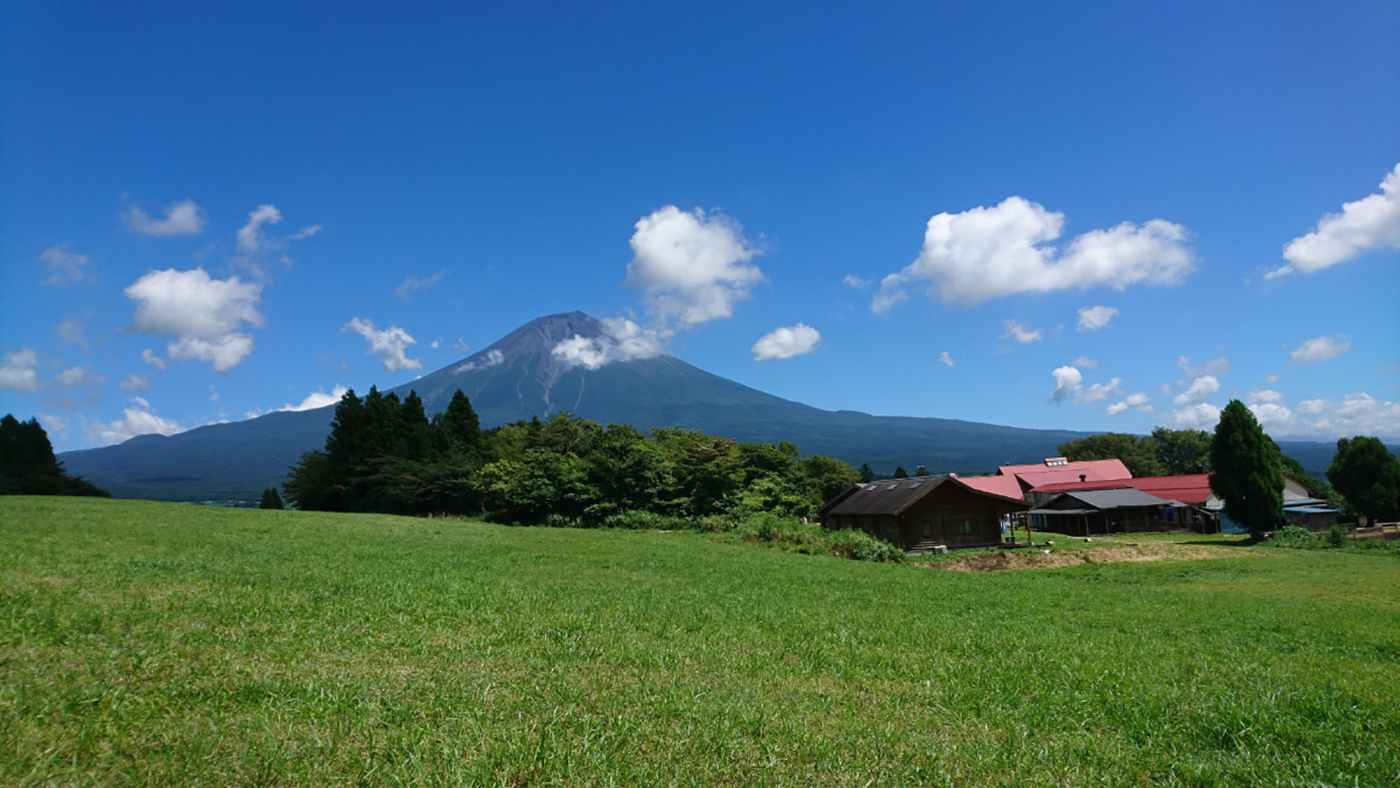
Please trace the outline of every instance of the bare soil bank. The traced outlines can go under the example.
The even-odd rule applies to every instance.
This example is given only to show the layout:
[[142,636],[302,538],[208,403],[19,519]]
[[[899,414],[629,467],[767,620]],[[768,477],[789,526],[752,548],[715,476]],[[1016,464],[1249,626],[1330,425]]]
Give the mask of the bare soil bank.
[[955,571],[993,571],[1074,566],[1089,563],[1145,562],[1164,560],[1194,560],[1216,558],[1238,557],[1240,553],[1237,548],[1163,543],[1144,543],[1135,545],[1109,545],[1078,550],[1046,550],[1034,548],[983,553],[922,565],[933,568]]

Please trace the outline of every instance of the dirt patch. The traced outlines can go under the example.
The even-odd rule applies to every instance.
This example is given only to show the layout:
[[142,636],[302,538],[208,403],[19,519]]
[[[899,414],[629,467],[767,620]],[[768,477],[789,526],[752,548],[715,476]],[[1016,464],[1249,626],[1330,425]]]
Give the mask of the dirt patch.
[[1145,562],[1163,560],[1195,560],[1236,556],[1239,552],[1224,548],[1205,546],[1170,544],[1141,544],[1129,546],[1107,546],[1076,550],[1046,550],[1031,548],[977,554],[934,563],[922,564],[927,567],[954,571],[995,571],[1038,568],[1054,568],[1087,564],[1099,564],[1123,562]]

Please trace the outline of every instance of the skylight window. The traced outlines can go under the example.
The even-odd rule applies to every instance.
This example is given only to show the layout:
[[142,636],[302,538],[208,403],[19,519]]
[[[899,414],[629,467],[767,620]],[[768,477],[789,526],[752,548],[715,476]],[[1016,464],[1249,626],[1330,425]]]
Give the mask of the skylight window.
[[891,491],[896,489],[899,485],[898,483],[894,483],[889,485],[886,489],[887,491]]

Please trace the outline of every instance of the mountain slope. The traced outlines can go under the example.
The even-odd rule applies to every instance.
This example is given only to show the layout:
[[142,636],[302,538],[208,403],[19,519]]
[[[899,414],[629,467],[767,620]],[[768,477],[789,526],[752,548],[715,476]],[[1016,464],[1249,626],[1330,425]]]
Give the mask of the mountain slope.
[[[402,396],[415,389],[430,413],[442,410],[458,387],[469,396],[485,428],[566,410],[601,423],[629,423],[639,427],[678,426],[756,442],[792,441],[804,452],[831,455],[856,465],[867,463],[879,472],[925,464],[934,472],[982,473],[1006,462],[1031,462],[1055,454],[1057,445],[1087,434],[1060,430],[1032,430],[948,419],[876,416],[850,411],[826,411],[776,397],[703,371],[670,355],[611,364],[596,370],[568,366],[551,352],[558,343],[573,336],[599,337],[603,327],[590,316],[577,312],[536,319],[466,359],[391,390]],[[116,446],[60,454],[70,473],[83,476],[118,497],[184,501],[255,500],[263,488],[281,483],[287,470],[306,451],[322,447],[333,415],[333,406],[312,411],[271,413],[248,421],[200,427],[174,436],[143,435]]]

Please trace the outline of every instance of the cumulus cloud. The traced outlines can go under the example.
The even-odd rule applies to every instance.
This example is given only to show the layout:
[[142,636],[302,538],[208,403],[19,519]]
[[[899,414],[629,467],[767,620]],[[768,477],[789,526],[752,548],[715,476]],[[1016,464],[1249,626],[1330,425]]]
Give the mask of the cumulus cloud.
[[[167,355],[173,359],[193,359],[212,363],[217,371],[224,372],[241,363],[253,350],[253,336],[238,330],[245,323],[261,327],[264,319],[256,308],[261,296],[261,284],[242,281],[236,275],[225,280],[211,278],[201,267],[187,271],[166,270],[150,272],[125,289],[126,296],[139,303],[132,326],[142,333],[175,337],[167,346]],[[143,359],[150,363],[158,358],[143,351]]]
[[420,278],[414,275],[407,276],[395,289],[396,295],[407,300],[414,292],[431,287],[438,282],[447,274],[447,270],[443,269],[426,278]]
[[1110,405],[1105,409],[1109,415],[1119,415],[1131,408],[1144,412],[1152,412],[1154,408],[1150,403],[1151,399],[1143,391],[1130,395],[1119,402]]
[[465,342],[460,336],[455,343],[451,345],[451,349],[457,352],[464,353],[469,353],[471,350],[471,346]]
[[1008,319],[1003,322],[1006,327],[1006,331],[1001,338],[1014,338],[1017,342],[1025,344],[1041,340],[1043,338],[1042,331],[1038,329],[1033,331],[1023,324],[1018,321],[1012,319]]
[[843,282],[848,286],[857,289],[864,289],[870,286],[872,282],[852,274],[844,277]]
[[295,412],[320,408],[335,404],[347,393],[348,389],[344,386],[336,385],[330,394],[319,390],[308,395],[304,400],[297,404],[287,404],[276,410]]
[[1264,390],[1252,391],[1245,396],[1245,402],[1252,404],[1256,403],[1269,404],[1274,404],[1281,403],[1284,398],[1280,392],[1266,389]]
[[342,327],[341,333],[354,331],[364,337],[368,344],[366,352],[380,358],[386,371],[393,371],[424,368],[420,360],[406,357],[406,351],[409,346],[418,342],[401,327],[390,326],[382,330],[376,330],[374,322],[356,317]]
[[1078,311],[1078,323],[1077,330],[1081,332],[1090,332],[1097,331],[1107,326],[1113,317],[1120,313],[1116,308],[1104,306],[1081,307]]
[[56,388],[64,389],[87,385],[97,384],[102,382],[106,379],[93,374],[89,368],[78,366],[60,372],[53,378],[53,384]]
[[1196,377],[1210,375],[1221,375],[1231,371],[1231,367],[1226,357],[1217,358],[1198,366],[1193,365],[1188,357],[1183,355],[1178,357],[1178,366],[1187,376]]
[[51,275],[42,283],[47,285],[62,286],[72,282],[83,281],[86,277],[86,268],[91,262],[86,255],[71,253],[65,245],[57,245],[42,251],[39,258]]
[[1221,409],[1211,404],[1203,402],[1168,412],[1163,417],[1165,425],[1183,429],[1212,429],[1219,420]]
[[[1308,399],[1300,402],[1291,410],[1282,403],[1282,396],[1258,399],[1248,407],[1271,434],[1296,437],[1331,439],[1356,435],[1369,435],[1390,438],[1400,437],[1400,403],[1381,401],[1363,391],[1346,395],[1342,400]],[[1266,392],[1274,396],[1278,392]]]
[[905,280],[898,274],[889,274],[882,282],[881,289],[873,296],[870,309],[877,314],[883,315],[889,312],[893,307],[907,298],[907,293],[899,287]]
[[1220,389],[1220,383],[1214,375],[1205,375],[1195,379],[1187,389],[1173,398],[1173,404],[1180,406],[1192,405],[1203,402]]
[[953,305],[970,305],[1016,293],[1088,288],[1104,286],[1119,290],[1134,284],[1177,285],[1194,265],[1194,254],[1184,245],[1188,234],[1182,226],[1156,218],[1140,226],[1127,222],[1106,230],[1094,230],[1074,238],[1062,253],[1048,244],[1061,236],[1065,216],[1015,195],[992,207],[979,207],[957,214],[941,213],[928,220],[922,254],[904,270],[886,277],[871,307],[878,313],[894,305],[903,284],[920,280],[929,280],[928,297]]
[[1121,394],[1121,378],[1114,377],[1106,384],[1094,384],[1076,393],[1074,401],[1087,403],[1096,402]]
[[759,252],[743,237],[740,225],[725,215],[702,211],[684,212],[673,206],[667,206],[637,221],[630,243],[634,253],[625,284],[643,292],[649,311],[665,324],[674,321],[685,327],[731,316],[735,302],[749,298],[751,288],[763,279],[760,269],[748,262]]
[[[483,357],[474,361],[469,361],[457,367],[454,372],[460,373],[474,370],[490,368],[502,364],[505,359],[503,352],[499,350],[493,349],[486,352]],[[461,351],[465,352],[470,349],[464,346]]]
[[142,350],[142,360],[148,364],[162,370],[166,369],[166,361],[154,353],[150,347]]
[[657,330],[645,329],[625,318],[605,318],[600,321],[604,333],[598,337],[586,338],[578,334],[561,342],[552,349],[553,355],[563,361],[567,367],[582,366],[592,371],[611,363],[652,358],[665,353],[664,337]]
[[1083,378],[1082,373],[1076,368],[1072,366],[1065,366],[1054,369],[1052,373],[1056,385],[1050,401],[1061,401],[1074,394],[1080,390]]
[[938,361],[951,368],[955,366],[955,363],[948,351],[941,351]]
[[153,219],[138,207],[133,207],[126,217],[126,223],[134,231],[153,236],[195,235],[201,232],[207,221],[202,210],[193,200],[185,200],[168,206],[165,210],[163,219]]
[[1345,354],[1351,350],[1351,345],[1348,338],[1342,334],[1335,337],[1321,336],[1307,340],[1290,353],[1293,362],[1306,365],[1311,365],[1327,361]]
[[1091,369],[1095,369],[1099,366],[1097,360],[1090,357],[1080,356],[1073,361],[1074,366]]
[[274,225],[282,221],[282,215],[276,207],[270,204],[262,204],[249,213],[248,222],[237,231],[236,242],[238,251],[245,254],[255,254],[264,248],[265,243],[261,230],[264,225]]
[[1395,168],[1381,181],[1381,194],[1372,194],[1358,201],[1345,203],[1341,214],[1327,214],[1319,221],[1315,230],[1288,243],[1282,254],[1289,263],[1265,275],[1270,280],[1293,272],[1310,273],[1353,258],[1370,251],[1386,248],[1400,248],[1400,163]]
[[38,362],[36,352],[31,348],[25,348],[6,353],[3,364],[0,364],[0,390],[6,389],[21,392],[30,392],[40,389],[40,383],[36,367]]
[[149,403],[139,397],[132,400],[136,407],[123,409],[124,418],[107,423],[97,421],[86,424],[85,428],[90,441],[111,445],[118,444],[138,435],[154,433],[167,436],[181,433],[186,429],[175,421],[161,418],[151,413]]
[[789,327],[780,327],[759,339],[751,349],[755,361],[780,360],[813,352],[819,345],[821,338],[819,331],[802,323]]
[[133,373],[128,375],[127,379],[118,383],[119,389],[125,391],[146,391],[149,387],[149,378],[146,376],[140,376]]

